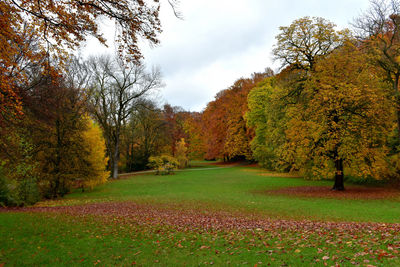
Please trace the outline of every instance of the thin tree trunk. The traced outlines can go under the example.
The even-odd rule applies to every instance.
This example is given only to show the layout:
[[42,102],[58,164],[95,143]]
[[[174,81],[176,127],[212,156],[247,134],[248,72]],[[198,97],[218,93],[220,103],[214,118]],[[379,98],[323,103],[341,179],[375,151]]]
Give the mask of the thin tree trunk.
[[117,136],[116,140],[114,153],[113,158],[113,167],[112,165],[113,176],[112,174],[113,179],[117,179],[118,177],[118,172],[119,154],[119,139]]
[[400,145],[400,97],[398,97],[397,103],[398,101],[397,108],[397,118],[398,134],[398,141]]
[[335,160],[335,166],[336,170],[335,175],[335,182],[333,187],[332,190],[341,191],[345,190],[344,186],[344,182],[343,163],[343,159],[337,158]]
[[393,84],[393,88],[395,93],[395,97],[397,112],[397,119],[398,137],[398,141],[400,144],[400,93],[398,88],[400,76],[400,74],[395,74],[395,79]]

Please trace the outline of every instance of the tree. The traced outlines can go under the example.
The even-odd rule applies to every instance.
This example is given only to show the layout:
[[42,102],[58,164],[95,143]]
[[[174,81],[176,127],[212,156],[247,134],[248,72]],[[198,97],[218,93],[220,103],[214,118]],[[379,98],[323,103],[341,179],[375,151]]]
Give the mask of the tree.
[[124,64],[121,60],[114,59],[104,56],[97,58],[93,58],[88,62],[89,70],[92,74],[91,81],[91,88],[89,95],[91,107],[91,111],[99,124],[102,127],[106,141],[107,149],[111,163],[112,176],[114,179],[118,178],[118,165],[120,157],[120,150],[121,132],[125,123],[133,113],[135,105],[148,92],[161,86],[161,76],[158,69],[153,69],[151,73],[147,73],[144,65],[140,64],[129,63],[129,65]]
[[254,159],[262,166],[271,170],[290,170],[290,165],[283,161],[282,153],[286,138],[285,131],[287,128],[287,121],[286,110],[288,106],[285,99],[282,96],[283,90],[277,86],[277,77],[271,77],[265,79],[250,91],[248,98],[248,110],[246,114],[246,120],[248,127],[254,128],[255,135],[251,142],[251,147]]
[[121,54],[124,50],[132,59],[138,61],[141,57],[140,51],[138,47],[138,40],[141,38],[147,39],[154,44],[158,43],[157,35],[161,31],[160,26],[159,15],[160,3],[156,0],[147,1],[129,0],[96,0],[92,1],[84,0],[75,0],[59,1],[45,0],[37,1],[15,0],[2,1],[2,9],[8,12],[3,14],[12,17],[10,28],[13,30],[7,34],[19,33],[19,25],[29,24],[32,29],[39,38],[41,43],[46,46],[49,52],[63,53],[67,49],[76,48],[89,36],[93,36],[98,39],[101,43],[107,44],[99,28],[99,19],[106,19],[115,23],[116,29],[116,41],[118,45],[118,49]]
[[125,149],[124,157],[125,161],[126,171],[142,170],[148,168],[148,160],[150,156],[159,155],[166,152],[165,147],[169,148],[167,126],[166,128],[167,123],[164,119],[163,113],[151,100],[143,100],[136,106],[134,111],[130,118],[128,123],[125,127],[124,132],[122,137]]
[[82,134],[82,142],[84,143],[83,147],[86,153],[84,155],[86,156],[80,159],[86,163],[84,174],[82,178],[81,185],[82,191],[86,187],[92,188],[95,186],[106,182],[109,176],[109,172],[106,169],[108,158],[104,155],[106,155],[106,150],[105,141],[102,134],[100,127],[96,124],[88,117],[84,117],[83,120],[87,123],[86,129]]
[[[99,28],[99,22],[105,19],[115,23],[116,31],[116,41],[118,45],[118,53],[128,61],[132,60],[138,63],[142,56],[138,44],[139,39],[146,39],[152,44],[158,44],[158,35],[161,31],[159,17],[160,2],[156,0],[145,1],[135,0],[70,0],[64,1],[42,0],[38,1],[18,0],[5,0],[0,2],[0,47],[3,47],[0,51],[0,125],[5,120],[4,116],[22,116],[22,104],[18,89],[19,84],[26,82],[27,77],[23,73],[26,63],[37,62],[45,55],[47,59],[58,60],[60,69],[67,60],[69,52],[76,48],[90,36],[97,38],[101,43],[107,44]],[[30,42],[34,38],[37,44],[38,51],[31,50]],[[168,1],[174,7],[176,6],[176,1]],[[40,61],[44,64],[48,66],[48,61]]]
[[386,78],[392,85],[392,92],[391,97],[397,109],[397,145],[400,145],[400,93],[399,89],[400,69],[400,1],[396,0],[372,0],[370,9],[360,16],[354,23],[354,27],[358,30],[359,38],[372,57],[374,63],[386,72]]
[[202,114],[197,112],[191,112],[184,122],[184,128],[185,132],[188,137],[187,139],[188,143],[188,155],[189,159],[204,159],[205,152],[205,148],[202,127]]
[[175,156],[176,150],[176,146],[179,141],[183,138],[187,138],[184,128],[184,123],[187,117],[188,117],[188,113],[181,107],[177,106],[172,106],[166,103],[163,107],[163,112],[166,129],[166,135],[168,139],[168,142],[170,146],[170,151],[168,152]]
[[314,177],[328,177],[332,175],[336,178],[332,190],[344,190],[344,170],[357,177],[373,177],[378,179],[383,176],[388,169],[386,158],[387,154],[386,142],[391,122],[391,113],[387,108],[388,103],[384,85],[380,80],[380,73],[369,64],[366,56],[358,47],[351,43],[347,43],[342,47],[334,51],[316,64],[315,71],[306,84],[305,89],[306,101],[290,107],[287,112],[290,118],[286,132],[285,156],[287,161],[292,161],[297,168],[310,172]]
[[246,159],[251,160],[251,155],[250,142],[253,137],[253,131],[246,126],[246,122],[244,117],[247,110],[247,96],[251,89],[259,82],[265,78],[273,74],[272,70],[267,68],[264,73],[254,73],[251,78],[243,78],[239,79],[229,88],[219,92],[213,101],[209,103],[203,113],[202,117],[203,121],[204,143],[206,151],[206,159],[222,158],[225,160]]
[[178,167],[181,169],[186,168],[188,165],[187,148],[184,138],[181,138],[181,140],[177,142],[176,147],[176,158],[178,162]]
[[330,52],[341,44],[341,35],[346,32],[338,32],[334,29],[336,25],[322,18],[318,17],[311,18],[309,17],[304,17],[294,21],[290,26],[282,26],[278,29],[282,32],[276,36],[277,42],[273,51],[276,60],[282,61],[282,67],[288,66],[292,66],[295,68],[305,70],[313,70],[318,57],[328,54]]

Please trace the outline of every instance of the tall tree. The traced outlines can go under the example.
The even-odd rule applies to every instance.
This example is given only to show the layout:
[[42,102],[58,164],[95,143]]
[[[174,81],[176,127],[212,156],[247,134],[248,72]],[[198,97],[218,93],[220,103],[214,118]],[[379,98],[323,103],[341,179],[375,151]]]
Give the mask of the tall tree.
[[159,70],[153,69],[151,73],[147,73],[144,65],[131,63],[127,65],[120,60],[105,56],[101,57],[93,58],[88,62],[89,70],[92,74],[91,80],[92,84],[90,94],[91,111],[102,128],[106,139],[107,149],[111,163],[112,177],[118,179],[118,165],[120,157],[120,149],[121,133],[123,126],[131,115],[138,100],[145,96],[146,93],[161,86],[161,76]]
[[344,33],[338,32],[334,29],[336,25],[328,21],[323,18],[317,17],[312,18],[308,17],[304,17],[292,22],[291,26],[282,26],[279,28],[281,32],[276,36],[277,42],[273,51],[276,60],[280,61],[282,63],[282,67],[291,66],[298,69],[309,70],[313,70],[317,59],[319,57],[327,54],[340,45],[341,41],[340,35]]
[[344,190],[344,171],[347,171],[355,176],[362,177],[370,176],[379,179],[388,168],[386,160],[387,151],[386,144],[391,122],[391,113],[387,108],[387,102],[385,87],[380,80],[380,73],[369,64],[366,55],[352,43],[347,43],[342,47],[334,51],[316,64],[315,71],[306,83],[305,90],[306,100],[290,107],[287,112],[290,118],[286,132],[287,141],[285,147],[287,160],[292,161],[297,168],[308,171],[315,177],[328,177],[332,175],[336,178],[332,190]]
[[400,71],[400,1],[396,0],[372,0],[370,9],[360,16],[353,24],[358,32],[359,37],[365,47],[372,56],[374,63],[386,72],[386,78],[392,85],[392,91],[391,98],[393,99],[397,109],[397,145],[400,145],[400,93],[399,89]]
[[251,147],[254,159],[262,166],[271,170],[290,170],[290,166],[284,161],[282,155],[284,151],[283,146],[286,141],[285,131],[287,128],[287,118],[286,111],[288,107],[286,100],[283,98],[285,91],[277,85],[277,77],[270,77],[261,82],[251,90],[248,96],[248,110],[246,114],[246,121],[249,127],[253,128],[255,132],[254,138],[251,142]]

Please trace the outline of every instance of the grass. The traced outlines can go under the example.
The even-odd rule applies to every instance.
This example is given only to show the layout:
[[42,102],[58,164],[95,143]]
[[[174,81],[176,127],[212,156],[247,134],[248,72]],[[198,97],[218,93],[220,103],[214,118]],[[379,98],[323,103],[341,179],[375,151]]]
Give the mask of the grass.
[[[395,266],[400,264],[396,254],[400,246],[399,236],[397,232],[387,230],[388,234],[374,233],[361,228],[357,230],[359,234],[349,231],[334,230],[325,232],[313,231],[300,227],[298,231],[287,229],[269,231],[220,229],[216,230],[184,229],[171,225],[139,223],[139,220],[116,217],[105,217],[88,214],[76,216],[51,212],[12,212],[0,213],[0,267],[3,262],[8,266],[89,266],[93,265],[106,266],[128,266],[132,265],[147,266],[180,266],[217,265],[276,266],[287,265],[291,266],[318,265],[349,265],[353,264],[368,265]],[[96,188],[89,192],[74,192],[62,200],[42,202],[39,206],[82,205],[90,203],[129,201],[167,208],[178,205],[178,209],[216,212],[224,211],[268,218],[298,220],[373,222],[398,223],[400,219],[400,199],[359,200],[312,198],[257,193],[256,192],[292,186],[322,186],[331,185],[332,181],[308,181],[298,178],[268,176],[260,169],[241,166],[217,169],[202,162],[196,162],[191,170],[179,172],[172,176],[138,175],[131,178],[114,181]]]
[[157,203],[183,203],[190,207],[238,210],[256,212],[270,217],[304,219],[343,221],[383,222],[391,223],[400,222],[400,203],[397,199],[361,200],[332,199],[296,197],[270,194],[261,194],[256,192],[292,186],[330,186],[333,181],[308,181],[301,178],[292,178],[264,176],[262,170],[248,167],[228,168],[192,171],[179,172],[171,176],[144,175],[122,180],[114,181],[83,194],[79,192],[67,196],[64,201],[57,201],[57,205],[65,203],[70,204],[105,201],[129,201]]

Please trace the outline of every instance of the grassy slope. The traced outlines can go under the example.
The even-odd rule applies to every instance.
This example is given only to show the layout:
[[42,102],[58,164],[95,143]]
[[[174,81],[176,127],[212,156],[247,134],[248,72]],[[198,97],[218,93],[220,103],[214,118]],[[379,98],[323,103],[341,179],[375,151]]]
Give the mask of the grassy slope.
[[[229,263],[253,265],[260,262],[279,266],[284,263],[296,266],[308,265],[312,263],[322,264],[322,256],[329,256],[328,265],[335,264],[334,255],[339,251],[336,245],[325,241],[331,239],[336,240],[336,236],[319,237],[311,233],[308,240],[296,237],[296,233],[284,232],[278,240],[275,233],[263,232],[255,235],[254,232],[241,232],[233,237],[231,232],[206,232],[180,231],[164,226],[146,226],[134,224],[103,223],[101,219],[92,216],[80,217],[73,217],[54,214],[0,213],[0,263],[17,266],[26,265],[62,265],[66,266],[83,265],[128,265],[135,264],[147,266],[159,263],[164,266],[211,264],[224,265]],[[180,172],[173,176],[164,176],[145,175],[112,182],[97,188],[91,192],[70,194],[65,200],[44,203],[44,205],[65,205],[107,201],[133,201],[167,205],[171,203],[180,203],[188,208],[194,207],[201,210],[227,210],[256,213],[262,216],[285,217],[297,219],[306,218],[325,220],[400,222],[400,203],[396,200],[358,200],[312,199],[260,194],[253,192],[289,186],[316,185],[330,185],[332,182],[316,181],[306,181],[296,178],[283,178],[262,176],[260,170],[243,167],[231,168]],[[398,260],[372,258],[368,255],[358,258],[354,255],[362,250],[357,244],[351,244],[351,236],[340,249],[340,258],[347,257],[345,265],[353,262],[365,265],[370,262],[376,265],[399,265]],[[381,247],[386,249],[387,245],[378,243],[373,244],[375,250]],[[321,247],[324,252],[317,252],[316,247]]]

